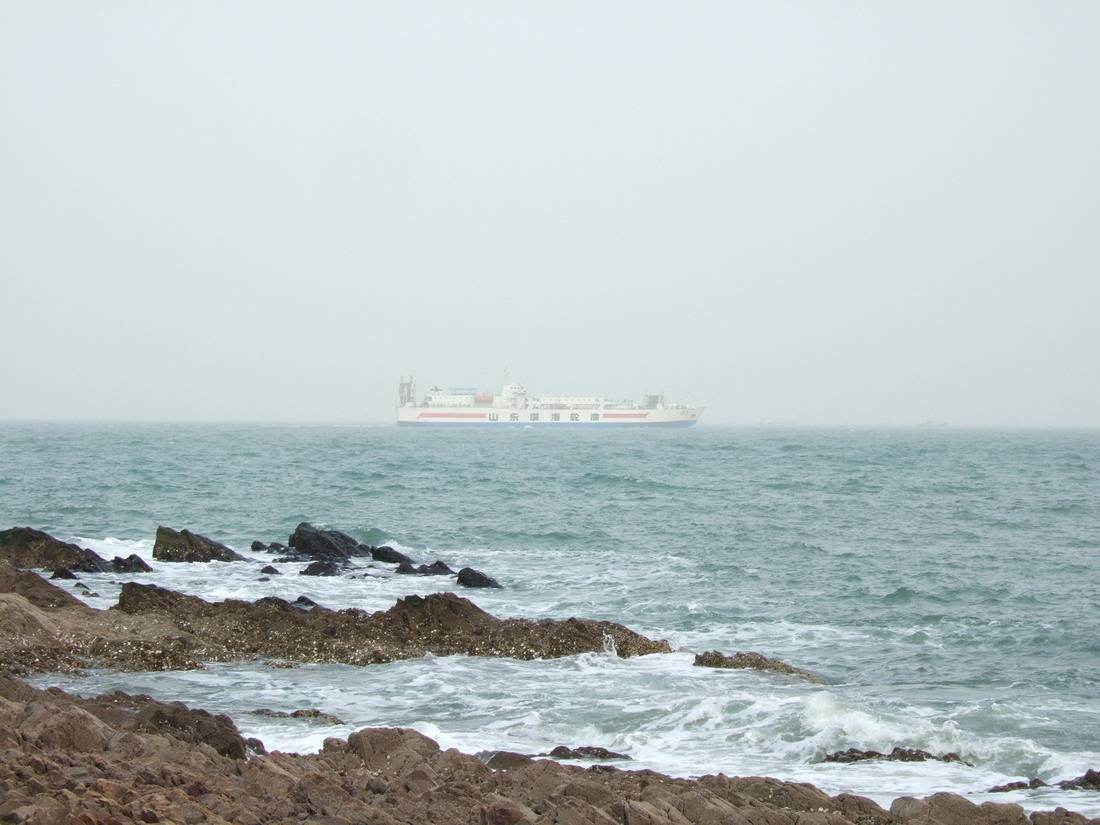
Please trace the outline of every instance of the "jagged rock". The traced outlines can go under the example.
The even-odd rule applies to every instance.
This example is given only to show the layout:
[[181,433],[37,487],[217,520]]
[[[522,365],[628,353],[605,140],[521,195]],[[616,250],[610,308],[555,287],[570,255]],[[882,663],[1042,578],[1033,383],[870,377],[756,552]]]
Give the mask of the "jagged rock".
[[1033,778],[1028,781],[1016,781],[998,785],[988,789],[987,793],[999,793],[1020,790],[1036,789],[1047,786],[1047,783],[1038,778]]
[[419,574],[420,571],[409,562],[401,562],[395,570],[395,573],[400,574],[413,574],[411,575]]
[[495,579],[479,571],[467,567],[461,569],[457,575],[457,583],[465,587],[484,588],[500,588],[501,586]]
[[413,561],[409,557],[393,548],[388,546],[380,546],[382,547],[371,548],[370,553],[373,560],[390,563],[405,564],[413,564]]
[[78,578],[70,569],[63,567],[55,569],[50,577],[51,580],[75,580]]
[[116,556],[112,559],[111,564],[113,572],[120,573],[137,573],[152,572],[152,568],[140,557],[136,554],[132,554],[125,558]]
[[186,529],[179,531],[158,525],[153,553],[154,558],[161,561],[172,562],[247,561],[244,557],[222,544],[203,536],[193,533]]
[[[698,779],[675,779],[650,771],[601,771],[500,753],[509,769],[492,771],[480,758],[441,748],[415,731],[389,728],[360,730],[346,739],[327,738],[319,754],[261,754],[262,743],[243,742],[248,759],[240,759],[233,726],[210,728],[203,718],[172,719],[179,709],[161,705],[171,722],[149,728],[132,721],[151,707],[130,704],[145,697],[127,697],[116,712],[108,696],[82,701],[56,690],[38,691],[16,680],[0,677],[0,821],[47,823],[229,822],[246,825],[274,822],[314,822],[329,825],[368,822],[384,825],[450,825],[461,822],[485,825],[608,825],[625,822],[634,825],[900,825],[1030,825],[1020,806],[985,803],[979,806],[953,793],[897,800],[888,813],[869,799],[846,794],[831,797],[810,785],[753,777],[706,776]],[[1084,825],[1085,819],[1065,811],[1032,814],[1031,825]]]
[[573,619],[562,621],[495,618],[467,600],[450,593],[436,593],[425,597],[407,596],[388,610],[370,613],[354,609],[334,611],[318,606],[303,612],[312,602],[290,603],[272,596],[253,603],[229,600],[213,604],[152,585],[124,582],[116,610],[129,614],[162,616],[201,640],[209,656],[220,659],[256,655],[314,662],[372,663],[419,657],[427,653],[505,656],[526,659],[566,656],[605,649],[605,637],[612,639],[620,656],[628,656],[670,651],[667,642],[656,642],[615,623]]
[[359,543],[352,537],[340,531],[314,528],[311,524],[303,522],[299,524],[289,538],[289,545],[300,555],[305,555],[314,559],[337,560],[346,560],[353,556],[361,554]]
[[318,560],[311,563],[305,568],[300,571],[300,575],[317,576],[334,576],[339,575],[340,569],[337,565],[327,561]]
[[708,667],[722,669],[752,669],[773,672],[797,677],[813,683],[822,683],[821,679],[812,673],[790,665],[780,660],[768,657],[756,652],[738,652],[731,656],[724,655],[718,651],[709,651],[695,656],[694,666]]
[[268,575],[281,575],[280,571],[271,565],[267,565],[260,569],[260,573]]
[[277,542],[272,542],[267,545],[267,552],[272,553],[278,553],[283,552],[287,550],[287,546],[281,543]]
[[0,563],[7,563],[18,568],[56,569],[63,568],[84,573],[107,572],[111,569],[109,563],[93,551],[57,539],[44,532],[28,527],[18,527],[0,531]]
[[1100,771],[1089,769],[1081,776],[1074,779],[1063,781],[1057,783],[1058,787],[1065,789],[1094,790],[1100,790]]
[[455,575],[455,572],[447,564],[440,560],[437,560],[430,565],[425,566],[423,564],[418,567],[418,572],[424,575]]
[[824,757],[824,762],[847,763],[869,760],[881,760],[903,762],[918,762],[929,761],[958,762],[962,761],[958,753],[950,752],[939,756],[923,750],[895,747],[888,755],[872,750],[862,750],[851,748],[845,751],[838,751]]
[[291,712],[276,711],[268,708],[262,708],[251,711],[255,715],[271,718],[283,718],[306,719],[329,725],[341,725],[345,724],[342,720],[332,714],[328,714],[315,709],[302,709]]
[[[8,564],[0,563],[0,594],[14,594],[20,596],[36,608],[47,608],[72,607],[82,611],[92,610],[80,600],[59,587],[51,584],[36,573],[18,569]],[[22,629],[18,623],[14,623],[7,627],[0,626],[0,637],[7,635],[10,641],[16,641]],[[78,587],[84,586],[82,582],[77,582]],[[0,663],[0,671],[4,667]]]
[[261,541],[256,540],[252,541],[249,549],[254,552],[264,552],[268,551],[269,547]]
[[631,760],[630,755],[614,752],[598,746],[584,746],[572,748],[562,745],[554,748],[547,755],[558,759],[581,760]]

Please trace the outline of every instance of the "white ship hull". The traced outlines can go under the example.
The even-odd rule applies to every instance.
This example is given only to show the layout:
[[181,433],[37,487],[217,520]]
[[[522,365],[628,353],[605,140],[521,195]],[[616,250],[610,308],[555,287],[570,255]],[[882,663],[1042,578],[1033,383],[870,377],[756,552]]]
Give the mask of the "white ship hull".
[[537,409],[513,407],[470,407],[398,406],[397,411],[397,424],[402,425],[427,426],[432,425],[455,426],[460,425],[503,426],[624,427],[686,427],[694,425],[702,414],[703,407],[691,407],[656,409]]

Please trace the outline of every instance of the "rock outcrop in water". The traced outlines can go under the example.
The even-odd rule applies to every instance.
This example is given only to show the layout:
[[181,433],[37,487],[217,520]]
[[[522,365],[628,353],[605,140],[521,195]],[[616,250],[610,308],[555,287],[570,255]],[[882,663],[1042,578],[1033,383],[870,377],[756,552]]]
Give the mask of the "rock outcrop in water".
[[606,637],[611,639],[621,657],[670,651],[667,642],[651,640],[615,623],[576,619],[558,620],[497,619],[453,592],[404,597],[388,610],[372,613],[352,609],[333,611],[317,606],[305,613],[284,600],[268,596],[253,603],[233,600],[211,603],[152,585],[125,583],[116,609],[125,614],[161,616],[200,641],[210,658],[261,656],[303,661],[366,664],[420,657],[426,653],[504,656],[523,659],[550,658],[604,650]]
[[562,745],[554,748],[549,753],[544,755],[559,759],[574,760],[631,760],[630,755],[614,752],[602,747],[594,746],[582,746],[574,748]]
[[271,597],[252,602],[232,600],[214,603],[152,585],[124,583],[118,605],[106,611],[92,608],[35,574],[0,565],[0,666],[17,673],[44,671],[73,672],[93,665],[135,670],[195,669],[204,661],[227,661],[260,657],[303,662],[345,663],[362,665],[419,657],[428,653],[510,657],[526,659],[557,657],[604,650],[606,638],[612,639],[620,655],[629,656],[670,651],[667,642],[651,640],[615,623],[575,619],[555,620],[497,619],[454,593],[405,597],[387,611],[329,610],[302,597],[294,603]]
[[887,754],[872,750],[862,750],[851,748],[845,751],[837,751],[824,757],[823,762],[848,763],[870,760],[879,760],[901,762],[911,762],[940,761],[949,763],[962,761],[958,753],[950,752],[939,756],[923,750],[908,748],[895,747]]
[[33,568],[55,570],[63,568],[73,571],[91,573],[112,571],[112,565],[93,551],[57,539],[42,531],[27,527],[17,527],[0,531],[0,563],[7,563],[18,568]]
[[369,548],[362,547],[357,540],[347,534],[337,530],[315,528],[306,521],[298,525],[290,536],[288,541],[290,548],[294,549],[298,555],[302,555],[319,560],[338,561],[369,553]]
[[132,554],[125,558],[116,556],[112,559],[111,564],[112,570],[117,573],[135,573],[152,572],[152,568],[140,557],[135,554]]
[[785,663],[780,660],[768,657],[756,652],[738,652],[731,656],[727,656],[717,651],[709,651],[695,656],[694,665],[721,669],[751,669],[772,672],[796,677],[814,683],[822,683],[821,679],[812,673]]
[[246,561],[248,560],[223,544],[185,529],[179,531],[158,525],[153,553],[153,557],[159,561],[174,562]]
[[415,731],[391,728],[363,729],[344,739],[327,739],[317,755],[265,754],[261,742],[244,740],[231,721],[200,711],[121,693],[80,700],[57,690],[39,691],[0,675],[0,821],[19,823],[232,823],[244,825],[278,822],[403,825],[733,825],[1087,825],[1083,817],[1063,811],[1025,815],[1019,805],[975,804],[954,794],[937,794],[924,800],[901,798],[887,812],[869,799],[848,794],[831,797],[810,785],[753,777],[706,776],[698,779],[674,779],[649,771],[621,771],[599,766],[587,769],[519,756],[494,770],[476,757],[445,749]]
[[495,579],[479,571],[467,567],[460,570],[457,577],[457,583],[462,586],[476,588],[500,588],[501,586]]
[[276,711],[265,707],[251,711],[255,715],[272,718],[304,719],[326,725],[341,725],[346,724],[336,716],[314,709],[301,709],[290,712]]

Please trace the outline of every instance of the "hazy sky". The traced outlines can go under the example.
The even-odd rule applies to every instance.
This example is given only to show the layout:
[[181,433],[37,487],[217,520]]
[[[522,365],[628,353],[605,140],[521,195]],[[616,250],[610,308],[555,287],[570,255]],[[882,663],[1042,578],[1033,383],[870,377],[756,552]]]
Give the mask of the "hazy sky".
[[638,397],[644,389],[707,405],[709,423],[795,422],[833,424],[1100,425],[1100,3],[454,2],[0,2],[0,418],[344,420],[392,420],[398,376],[411,371],[420,384],[497,386],[508,371],[534,391]]

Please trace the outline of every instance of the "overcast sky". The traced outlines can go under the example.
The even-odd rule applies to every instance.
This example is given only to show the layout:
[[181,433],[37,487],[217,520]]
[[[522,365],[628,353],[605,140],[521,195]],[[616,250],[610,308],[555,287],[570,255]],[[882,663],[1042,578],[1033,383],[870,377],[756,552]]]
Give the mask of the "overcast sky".
[[1100,425],[1100,2],[513,3],[0,2],[0,418],[392,421],[398,376],[411,371],[419,384],[498,386],[506,373],[535,391],[637,397],[646,390],[706,405],[709,423]]

